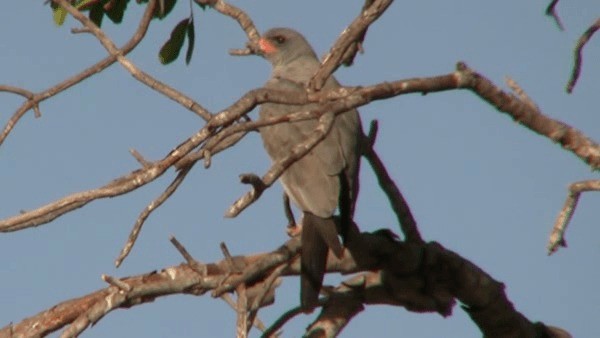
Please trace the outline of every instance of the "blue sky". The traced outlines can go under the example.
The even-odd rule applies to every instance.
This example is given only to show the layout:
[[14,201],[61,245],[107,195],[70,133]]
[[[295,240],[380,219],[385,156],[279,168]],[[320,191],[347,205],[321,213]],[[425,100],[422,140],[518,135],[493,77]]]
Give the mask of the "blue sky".
[[[426,239],[433,240],[473,261],[507,286],[506,291],[513,304],[530,319],[565,328],[576,337],[599,336],[600,301],[599,240],[600,193],[583,195],[566,238],[570,247],[549,258],[545,250],[548,235],[571,182],[599,177],[575,156],[521,126],[465,90],[426,95],[406,95],[360,108],[364,125],[376,117],[381,122],[377,150],[406,197]],[[286,239],[284,214],[279,210],[281,189],[277,184],[235,220],[222,218],[226,208],[248,188],[238,183],[238,173],[263,173],[270,165],[257,133],[245,138],[237,147],[215,157],[209,171],[197,166],[177,193],[150,217],[130,257],[118,270],[112,265],[139,212],[166,187],[175,174],[172,170],[153,183],[127,195],[94,203],[35,229],[0,235],[0,326],[23,319],[62,301],[105,287],[99,275],[128,276],[178,264],[183,260],[167,240],[173,233],[197,259],[207,262],[221,259],[218,242],[225,241],[233,255],[269,251]],[[597,1],[561,2],[558,8],[567,30],[561,33],[544,13],[546,1],[434,1],[397,2],[370,28],[363,53],[351,68],[341,68],[335,75],[346,85],[374,84],[382,81],[450,73],[459,59],[500,85],[506,75],[516,80],[547,115],[569,124],[600,141],[600,117],[597,106],[600,43],[596,36],[586,48],[582,76],[572,96],[563,91],[572,65],[572,49],[577,38],[600,13]],[[134,80],[118,63],[105,71],[41,104],[42,119],[25,116],[0,148],[0,217],[5,218],[37,207],[71,193],[97,187],[139,167],[127,150],[133,147],[150,160],[159,159],[204,124],[197,116]],[[190,13],[186,2],[179,3],[168,19],[153,22],[145,40],[129,57],[140,68],[189,95],[215,113],[249,90],[261,86],[269,76],[270,65],[259,57],[231,57],[226,51],[244,45],[246,38],[235,22],[213,11],[195,8],[197,47],[189,67],[181,59],[168,66],[159,65],[157,52],[176,23]],[[78,23],[68,18],[63,28],[53,25],[50,9],[38,1],[15,1],[4,7],[0,28],[0,82],[40,92],[106,56],[104,50],[91,35],[69,33]],[[174,296],[132,309],[113,311],[83,337],[129,336],[134,337],[233,337],[236,314],[225,304],[209,297]],[[231,1],[251,15],[260,32],[275,26],[288,26],[302,31],[321,56],[361,8],[363,2],[265,1]],[[458,306],[449,319],[433,314],[416,314],[388,306],[373,306],[354,319],[340,336],[481,337],[479,331]],[[367,163],[363,163],[356,221],[368,232],[383,227],[398,231],[394,216]],[[298,301],[298,278],[287,278],[276,294],[276,304],[262,311],[260,317],[267,325]],[[121,26],[104,21],[104,28],[119,46],[129,39],[140,17],[142,7],[132,3]],[[3,93],[0,97],[0,122],[3,126],[22,101],[19,96]],[[298,337],[313,317],[301,316],[284,327],[284,337]],[[340,279],[330,275],[331,284]]]

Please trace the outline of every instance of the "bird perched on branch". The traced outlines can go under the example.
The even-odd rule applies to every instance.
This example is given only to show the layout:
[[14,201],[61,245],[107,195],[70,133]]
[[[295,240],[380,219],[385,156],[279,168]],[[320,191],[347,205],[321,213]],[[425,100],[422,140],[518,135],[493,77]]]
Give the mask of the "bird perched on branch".
[[[327,136],[308,153],[284,171],[280,178],[286,193],[297,207],[303,211],[301,240],[302,244],[301,263],[301,306],[306,311],[312,310],[317,304],[325,272],[328,252],[329,248],[338,257],[343,256],[343,248],[338,237],[338,232],[333,216],[340,200],[349,201],[348,212],[352,215],[358,191],[358,177],[362,128],[357,110],[353,109],[336,116],[331,129]],[[306,93],[308,82],[321,65],[313,49],[301,34],[289,28],[274,28],[263,34],[259,41],[257,53],[271,62],[273,68],[271,77],[264,87],[302,94]],[[291,149],[296,145],[306,140],[316,129],[318,121],[314,120],[281,123],[260,128],[260,132],[265,148],[273,161],[279,160],[290,154]],[[261,106],[260,115],[262,119],[316,108],[319,104],[293,105],[266,103]],[[326,82],[322,90],[327,91],[341,86],[332,75]],[[344,191],[350,196],[340,196],[340,191]]]

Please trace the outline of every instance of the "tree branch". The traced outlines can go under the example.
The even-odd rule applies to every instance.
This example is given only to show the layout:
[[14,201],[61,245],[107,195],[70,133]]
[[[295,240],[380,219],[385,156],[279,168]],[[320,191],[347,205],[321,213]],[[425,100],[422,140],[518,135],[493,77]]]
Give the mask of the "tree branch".
[[424,243],[417,226],[417,223],[413,216],[409,206],[399,189],[393,180],[389,175],[383,163],[374,149],[374,145],[378,129],[376,120],[371,122],[371,126],[368,137],[363,144],[363,155],[367,158],[377,177],[379,185],[386,194],[399,223],[406,240],[413,243]]
[[546,9],[545,14],[552,17],[560,30],[564,32],[564,27],[556,9],[556,5],[558,4],[559,0],[552,0]]
[[115,262],[115,266],[119,267],[131,251],[134,245],[145,222],[152,212],[161,206],[177,189],[185,179],[190,171],[193,167],[193,163],[179,172],[176,177],[160,196],[159,196],[147,205],[142,211],[136,220],[136,221],[125,244]]
[[[537,108],[513,95],[503,91],[486,78],[470,69],[463,63],[459,63],[455,72],[445,75],[426,78],[417,78],[381,83],[376,85],[363,87],[345,87],[322,93],[311,93],[306,96],[292,95],[276,90],[258,89],[250,91],[229,107],[214,115],[206,125],[187,140],[178,146],[163,159],[124,176],[103,187],[70,195],[35,210],[23,213],[0,221],[0,232],[13,231],[49,222],[65,213],[81,207],[95,199],[118,196],[138,188],[152,181],[161,175],[171,166],[178,162],[194,149],[207,140],[218,135],[220,130],[228,130],[229,135],[234,135],[231,130],[242,131],[244,127],[221,128],[230,125],[260,104],[268,102],[296,105],[303,105],[309,103],[319,103],[318,107],[308,112],[295,113],[294,119],[306,118],[302,114],[318,116],[326,112],[336,114],[365,105],[373,101],[410,93],[429,93],[457,89],[468,89],[500,111],[507,114],[529,129],[552,140],[573,153],[595,170],[600,167],[600,146],[580,131],[560,121],[552,119],[542,114]],[[279,169],[273,169],[262,180],[269,183],[277,174]],[[249,130],[265,122],[256,121],[241,123]],[[287,118],[282,118],[281,123],[285,122]],[[241,201],[242,206],[247,202]]]
[[[91,66],[79,73],[41,92],[35,94],[30,98],[20,107],[17,110],[9,120],[0,134],[0,147],[18,122],[25,113],[31,109],[39,109],[39,103],[59,93],[102,71],[117,61],[116,55],[111,55]],[[148,4],[143,16],[136,31],[129,41],[118,50],[120,55],[126,55],[134,49],[144,37],[148,29],[156,4],[156,0],[151,0]],[[39,111],[35,113],[40,115]]]
[[[365,5],[359,15],[342,33],[338,39],[331,48],[327,55],[323,58],[322,65],[312,78],[308,87],[319,92],[325,82],[331,75],[343,62],[351,64],[355,54],[359,49],[357,46],[364,40],[368,27],[384,13],[393,0],[375,0],[373,1],[366,1]],[[350,49],[353,53],[346,54]]]
[[52,0],[61,6],[66,10],[77,20],[83,25],[95,36],[110,55],[115,57],[118,62],[135,78],[139,81],[192,111],[207,121],[212,117],[209,111],[193,100],[182,93],[154,78],[140,69],[124,56],[121,51],[116,46],[109,37],[86,16],[81,12],[70,4],[68,0]]
[[572,183],[569,187],[569,192],[565,201],[564,205],[559,214],[552,229],[547,247],[549,256],[550,255],[557,251],[561,246],[566,248],[567,244],[565,238],[565,233],[568,225],[574,213],[581,194],[582,192],[593,191],[600,191],[600,180],[588,180]]
[[[328,297],[322,300],[323,310],[309,331],[339,332],[365,305],[382,304],[402,307],[415,312],[437,312],[444,316],[450,315],[456,299],[462,302],[464,308],[486,336],[540,336],[544,333],[551,337],[549,329],[541,323],[532,323],[515,309],[507,298],[502,283],[496,281],[472,263],[436,243],[419,244],[396,241],[386,230],[373,233],[363,233],[356,235],[341,260],[331,253],[328,257],[327,270],[345,273],[368,272],[351,278],[329,292]],[[278,284],[272,282],[281,276],[299,275],[300,269],[298,254],[300,247],[300,238],[294,238],[270,253],[231,257],[233,264],[227,259],[205,265],[205,270],[200,273],[188,264],[169,267],[156,272],[120,279],[109,287],[84,296],[63,302],[17,323],[0,329],[0,337],[21,336],[43,336],[69,325],[62,335],[66,337],[75,336],[108,313],[118,308],[129,308],[150,302],[159,297],[175,294],[202,295],[212,289],[214,298],[245,285],[248,309],[257,310],[272,303],[275,294],[265,297],[264,289],[273,290]],[[242,267],[241,272],[234,272],[238,267]]]
[[600,18],[598,18],[582,35],[579,39],[574,50],[574,64],[571,76],[568,82],[566,91],[571,94],[579,78],[581,70],[583,59],[583,48],[591,38],[596,31],[600,28]]
[[258,32],[250,17],[243,11],[237,7],[229,4],[222,0],[193,0],[200,5],[206,5],[210,6],[222,14],[230,17],[237,21],[248,37],[250,41],[257,41],[259,37]]

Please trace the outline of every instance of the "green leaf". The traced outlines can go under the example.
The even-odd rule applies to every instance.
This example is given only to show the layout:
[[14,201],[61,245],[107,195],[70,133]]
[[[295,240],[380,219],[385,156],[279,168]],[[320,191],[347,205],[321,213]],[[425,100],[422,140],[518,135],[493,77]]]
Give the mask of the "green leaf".
[[53,11],[53,19],[55,23],[57,26],[61,26],[64,24],[66,17],[68,13],[64,8],[59,5],[52,3],[51,9],[52,7]]
[[162,20],[164,18],[171,12],[175,5],[177,0],[159,0],[159,6],[155,13],[154,12],[154,17],[158,18]]
[[97,0],[79,0],[75,2],[74,7],[78,9],[79,10],[85,10],[89,8],[88,4],[93,2]]
[[188,66],[190,62],[192,57],[195,41],[195,31],[193,17],[191,15],[188,21],[187,32],[188,42],[188,46],[186,54],[186,60],[185,58],[186,64],[188,64]]
[[98,27],[101,27],[102,22],[104,15],[103,3],[97,3],[97,4],[93,6],[90,10],[89,15],[90,20],[94,22]]
[[178,23],[175,27],[171,33],[170,37],[161,48],[159,52],[159,59],[162,64],[168,64],[175,60],[179,55],[181,49],[185,38],[189,19],[186,18]]
[[106,15],[110,18],[110,20],[117,24],[121,23],[124,15],[125,10],[129,1],[130,0],[112,0],[104,7]]

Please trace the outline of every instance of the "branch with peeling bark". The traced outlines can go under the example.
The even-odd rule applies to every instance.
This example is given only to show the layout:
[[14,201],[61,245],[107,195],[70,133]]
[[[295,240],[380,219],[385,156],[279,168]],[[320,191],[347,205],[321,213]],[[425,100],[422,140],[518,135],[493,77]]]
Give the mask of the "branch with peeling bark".
[[549,256],[555,252],[561,247],[566,247],[567,245],[565,238],[565,232],[574,213],[581,194],[583,192],[596,191],[600,191],[600,180],[589,180],[572,183],[569,187],[569,193],[552,229],[547,247]]
[[[509,333],[513,336],[536,336],[561,337],[544,324],[531,322],[515,309],[507,298],[502,285],[472,263],[436,243],[420,244],[398,241],[385,230],[372,233],[354,233],[342,259],[329,255],[326,269],[345,274],[363,271],[367,272],[353,277],[327,292],[327,296],[321,300],[322,312],[308,329],[308,336],[321,332],[333,336],[367,305],[382,304],[402,307],[415,312],[435,312],[445,316],[449,315],[458,299],[485,336],[498,336]],[[110,286],[79,298],[66,301],[19,322],[0,329],[0,337],[21,336],[43,336],[66,327],[60,337],[75,337],[113,310],[132,307],[150,302],[159,297],[177,294],[203,295],[212,289],[214,298],[234,290],[239,296],[243,293],[247,314],[255,313],[243,319],[251,322],[260,308],[270,305],[274,300],[279,277],[300,274],[298,254],[300,247],[299,238],[293,238],[273,252],[255,255],[227,257],[219,262],[204,264],[197,262],[183,249],[187,263],[166,268],[159,271],[121,279],[106,276],[102,277]],[[285,322],[279,321],[264,334],[275,332]]]
[[[307,153],[327,135],[335,115],[374,101],[410,93],[427,93],[466,88],[531,130],[556,142],[583,160],[594,169],[600,168],[600,146],[581,132],[561,122],[546,117],[515,82],[508,82],[515,95],[505,92],[461,62],[453,73],[437,77],[409,79],[363,87],[344,87],[328,92],[318,92],[325,80],[342,64],[351,64],[370,26],[391,4],[392,0],[367,0],[360,14],[342,34],[323,60],[323,65],[311,80],[311,88],[317,90],[304,96],[263,89],[252,90],[227,109],[213,114],[187,96],[151,77],[124,56],[144,37],[157,2],[151,0],[135,35],[119,50],[105,33],[66,0],[53,0],[84,25],[79,31],[93,34],[109,53],[108,57],[81,73],[37,95],[21,88],[0,85],[0,90],[23,96],[28,100],[11,118],[0,137],[0,145],[21,117],[31,108],[39,115],[38,104],[118,61],[130,73],[141,82],[199,115],[207,121],[206,125],[159,161],[147,161],[141,155],[133,153],[143,167],[100,188],[73,194],[35,210],[0,221],[0,231],[15,231],[49,222],[96,199],[123,195],[153,181],[173,166],[180,172],[167,189],[142,211],[118,260],[117,265],[127,256],[148,216],[174,193],[198,160],[204,159],[208,168],[212,156],[232,146],[249,132],[273,124],[318,119],[319,125],[311,137],[296,146],[288,157],[272,166],[262,178],[252,174],[244,176],[253,189],[229,209],[228,215],[235,216],[259,197],[284,170]],[[407,242],[398,241],[387,231],[360,233],[355,229],[342,260],[329,256],[328,270],[344,273],[367,271],[333,288],[326,289],[326,297],[322,299],[323,311],[308,330],[308,336],[335,335],[368,304],[389,304],[420,312],[426,311],[449,315],[456,300],[460,300],[473,320],[487,337],[508,333],[523,336],[559,336],[556,332],[540,323],[532,323],[514,309],[504,293],[503,286],[469,261],[435,243],[426,244],[421,237],[407,204],[372,148],[375,136],[372,132],[363,151],[372,164],[396,214]],[[226,252],[224,261],[202,265],[179,247],[188,264],[167,268],[159,272],[122,279],[102,276],[111,286],[84,297],[68,301],[28,319],[0,330],[0,337],[10,334],[44,335],[69,325],[62,336],[75,337],[112,310],[142,304],[161,296],[179,293],[201,295],[213,289],[213,296],[225,297],[231,292],[237,292],[238,336],[245,336],[256,319],[258,310],[272,302],[280,276],[299,274],[299,239],[293,239],[269,254],[232,257]],[[267,102],[301,105],[317,102],[318,107],[310,111],[300,111],[281,117],[256,121],[243,120],[244,116],[258,105]],[[251,43],[259,38],[251,20],[243,11],[220,0],[194,0],[199,4],[207,5],[237,21],[248,36]],[[564,243],[564,230],[582,189],[572,188],[570,207],[553,237],[558,244]],[[264,335],[277,330],[290,317],[284,317]]]
[[[176,164],[181,168],[191,164],[208,154],[214,155],[226,147],[218,148],[217,144],[234,144],[244,133],[265,125],[298,121],[310,118],[320,118],[325,112],[336,114],[379,100],[410,93],[430,93],[456,89],[468,89],[498,109],[531,130],[550,139],[576,155],[594,169],[600,167],[600,146],[578,130],[562,122],[550,118],[542,114],[537,107],[528,100],[524,101],[522,93],[517,96],[505,92],[490,81],[467,67],[464,63],[459,63],[455,72],[442,76],[402,80],[363,87],[344,87],[328,92],[310,93],[305,96],[295,95],[291,96],[282,91],[259,89],[250,91],[231,106],[214,115],[203,128],[182,143],[161,160],[148,163],[142,168],[118,178],[103,187],[70,195],[42,207],[0,221],[0,232],[15,231],[49,222],[96,199],[118,196],[134,190],[155,180]],[[235,122],[258,105],[265,102],[269,102],[299,105],[310,103],[319,103],[319,107],[307,112],[295,112],[282,118],[260,121]],[[192,159],[185,159],[192,151],[203,144],[207,147],[208,151]],[[253,201],[250,197],[235,207],[237,211],[245,208]],[[277,177],[285,167],[270,168],[270,176]]]

